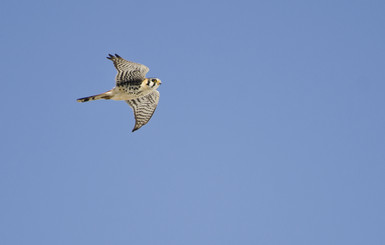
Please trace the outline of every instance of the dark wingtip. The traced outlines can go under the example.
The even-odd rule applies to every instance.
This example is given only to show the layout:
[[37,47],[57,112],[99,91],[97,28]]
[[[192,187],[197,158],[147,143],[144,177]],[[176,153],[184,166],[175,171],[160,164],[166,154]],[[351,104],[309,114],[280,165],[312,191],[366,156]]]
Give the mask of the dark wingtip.
[[120,58],[122,58],[117,54],[113,55],[111,54],[107,54],[110,56],[105,58],[108,58],[106,59]]

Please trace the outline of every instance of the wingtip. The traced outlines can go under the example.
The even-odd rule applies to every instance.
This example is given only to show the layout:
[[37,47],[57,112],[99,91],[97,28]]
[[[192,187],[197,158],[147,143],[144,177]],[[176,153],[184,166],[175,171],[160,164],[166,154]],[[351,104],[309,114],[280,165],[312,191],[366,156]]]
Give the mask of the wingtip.
[[141,128],[141,126],[138,126],[140,127],[135,126],[132,131],[133,132],[134,132]]
[[116,58],[120,58],[122,57],[117,54],[111,55],[113,54],[108,54],[109,56],[105,58],[112,60],[110,59]]

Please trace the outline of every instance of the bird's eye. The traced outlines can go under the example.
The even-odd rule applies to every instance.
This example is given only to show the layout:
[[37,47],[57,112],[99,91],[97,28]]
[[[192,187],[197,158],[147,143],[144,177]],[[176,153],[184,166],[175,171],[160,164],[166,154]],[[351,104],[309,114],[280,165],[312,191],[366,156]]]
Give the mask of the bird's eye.
[[157,79],[152,79],[152,83],[153,81],[155,84],[156,80]]

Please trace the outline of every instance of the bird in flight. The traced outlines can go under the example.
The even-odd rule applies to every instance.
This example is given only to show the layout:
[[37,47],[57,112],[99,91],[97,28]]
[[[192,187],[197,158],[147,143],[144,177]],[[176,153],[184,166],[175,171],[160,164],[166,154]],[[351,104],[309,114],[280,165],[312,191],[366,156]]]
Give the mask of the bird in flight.
[[111,60],[117,70],[116,81],[116,86],[112,89],[104,93],[100,94],[77,99],[78,102],[84,102],[101,99],[112,100],[124,100],[130,105],[133,110],[135,118],[135,125],[132,131],[133,132],[145,125],[151,118],[158,104],[159,98],[160,97],[159,93],[156,89],[160,86],[161,82],[159,78],[145,78],[146,74],[150,69],[146,66],[141,64],[128,61],[116,54],[114,55],[108,54],[110,55],[106,58]]

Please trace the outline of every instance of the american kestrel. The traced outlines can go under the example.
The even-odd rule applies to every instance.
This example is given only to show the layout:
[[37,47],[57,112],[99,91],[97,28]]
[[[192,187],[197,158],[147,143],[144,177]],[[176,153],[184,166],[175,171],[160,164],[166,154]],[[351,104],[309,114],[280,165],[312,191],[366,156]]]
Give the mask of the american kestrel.
[[112,60],[114,65],[118,72],[115,79],[116,81],[116,86],[112,89],[104,93],[77,99],[78,102],[85,102],[93,100],[105,99],[110,100],[124,100],[130,105],[134,112],[136,122],[132,132],[136,131],[148,122],[152,116],[158,104],[160,94],[156,89],[160,86],[161,82],[159,78],[146,78],[145,76],[149,69],[147,66],[129,61],[125,60],[117,54],[113,55],[109,54],[108,59]]

